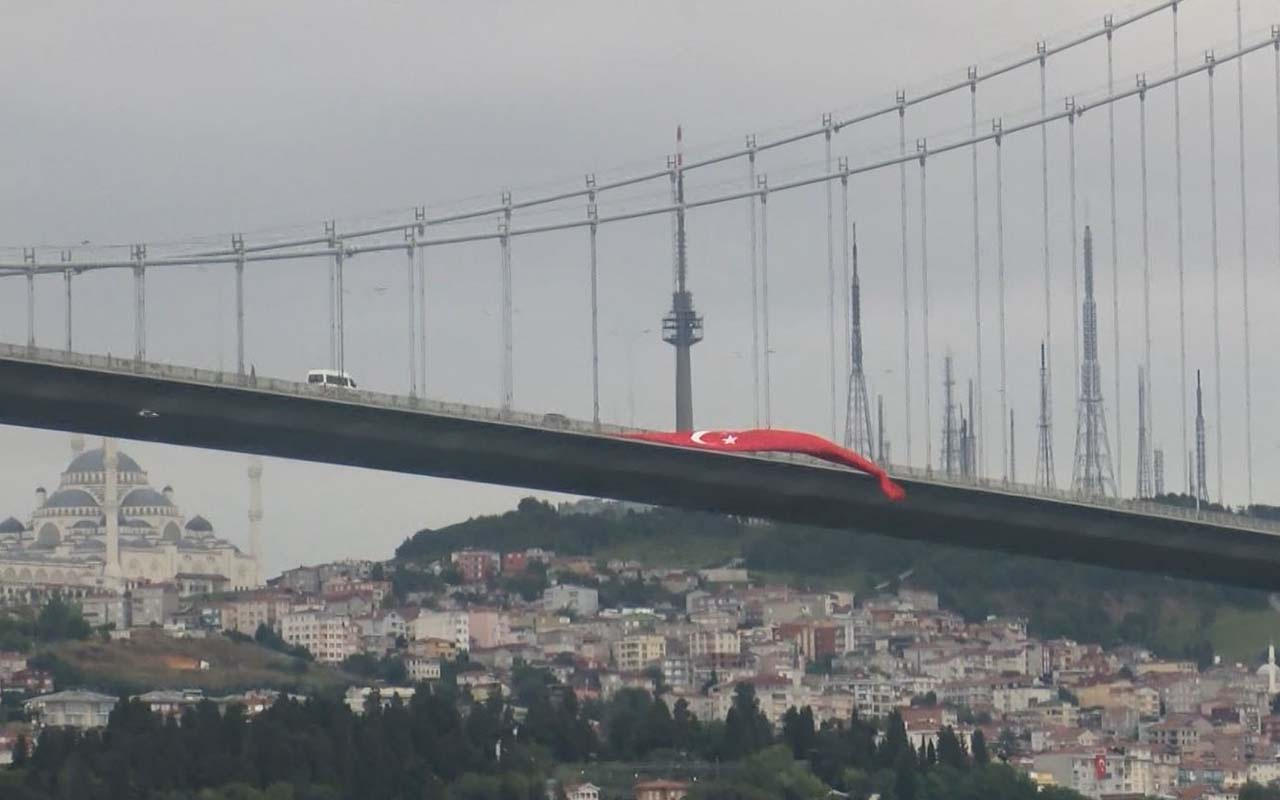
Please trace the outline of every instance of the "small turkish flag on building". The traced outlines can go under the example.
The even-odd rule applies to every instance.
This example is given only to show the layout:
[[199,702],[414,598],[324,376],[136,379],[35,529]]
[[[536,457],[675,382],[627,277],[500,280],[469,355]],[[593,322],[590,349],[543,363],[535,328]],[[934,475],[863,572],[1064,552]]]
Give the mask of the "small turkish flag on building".
[[1097,753],[1094,758],[1095,778],[1100,781],[1106,778],[1108,772],[1107,765],[1107,761],[1105,753]]
[[727,452],[787,452],[807,455],[859,470],[876,478],[884,495],[893,502],[905,499],[905,491],[889,477],[881,467],[866,457],[813,434],[775,429],[752,429],[737,431],[700,430],[692,433],[676,432],[649,432],[623,435],[623,437],[664,444]]

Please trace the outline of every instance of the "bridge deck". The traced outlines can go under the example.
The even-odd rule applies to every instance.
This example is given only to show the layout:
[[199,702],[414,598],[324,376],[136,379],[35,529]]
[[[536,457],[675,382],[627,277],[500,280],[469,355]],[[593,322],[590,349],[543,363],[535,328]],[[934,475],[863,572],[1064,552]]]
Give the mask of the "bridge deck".
[[1272,589],[1280,586],[1280,525],[1252,518],[1127,501],[1098,502],[1016,486],[949,481],[900,467],[891,470],[909,493],[905,503],[889,504],[868,477],[806,459],[734,455],[666,446],[615,438],[627,428],[572,421],[545,426],[542,416],[363,391],[339,392],[287,381],[0,344],[0,423],[81,432],[676,506],[1205,579]]

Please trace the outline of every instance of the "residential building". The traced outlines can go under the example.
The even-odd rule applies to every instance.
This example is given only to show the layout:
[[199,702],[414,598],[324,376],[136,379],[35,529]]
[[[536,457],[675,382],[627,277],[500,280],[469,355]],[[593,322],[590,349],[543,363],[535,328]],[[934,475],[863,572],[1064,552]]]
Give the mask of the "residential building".
[[543,606],[547,611],[556,612],[563,611],[571,614],[579,618],[590,617],[598,613],[599,609],[598,591],[594,588],[566,584],[558,584],[545,589],[543,595]]
[[600,787],[588,782],[588,783],[566,785],[565,790],[566,800],[600,800],[601,792]]
[[493,648],[507,644],[511,641],[510,618],[507,613],[499,609],[493,608],[471,607],[468,611],[468,630],[471,648]]
[[639,671],[649,666],[660,665],[666,654],[666,637],[649,634],[626,636],[614,643],[612,650],[613,658],[616,668],[623,672]]
[[415,682],[438,680],[442,677],[441,660],[410,656],[404,659],[404,665],[409,678]]
[[659,779],[637,782],[634,787],[635,800],[685,800],[690,784],[680,781]]
[[178,609],[178,589],[173,583],[149,583],[136,586],[127,592],[129,606],[129,627],[163,626]]
[[487,581],[498,574],[501,564],[501,557],[497,552],[481,550],[467,549],[453,552],[450,561],[457,569],[464,582],[471,583],[482,583]]
[[452,642],[458,650],[466,652],[471,648],[470,615],[465,611],[434,611],[422,610],[408,626],[410,638],[419,640],[426,639],[441,639]]
[[110,714],[117,702],[116,697],[89,691],[71,690],[36,697],[24,702],[24,707],[38,725],[44,727],[70,727],[82,730],[105,727]]
[[281,621],[281,636],[288,644],[305,647],[319,663],[339,663],[359,651],[359,628],[351,622],[349,617],[316,610],[306,610],[285,615]]
[[346,692],[344,701],[350,710],[357,715],[363,715],[372,695],[376,692],[379,698],[381,707],[386,708],[390,706],[395,698],[407,705],[415,694],[415,689],[411,687],[395,687],[391,686],[373,687],[361,687],[351,686]]

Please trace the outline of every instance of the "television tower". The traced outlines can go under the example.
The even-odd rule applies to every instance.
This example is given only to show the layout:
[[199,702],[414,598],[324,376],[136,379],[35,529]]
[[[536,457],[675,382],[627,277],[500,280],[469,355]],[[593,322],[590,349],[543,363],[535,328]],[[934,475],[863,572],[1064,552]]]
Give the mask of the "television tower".
[[[851,266],[852,270],[850,319],[851,323],[851,351],[852,367],[849,378],[844,446],[865,455],[871,455],[871,423],[868,396],[863,366],[863,350],[860,317],[860,284],[858,274],[856,223],[851,225]],[[883,460],[883,451],[877,455]]]
[[663,340],[676,348],[676,431],[693,431],[691,357],[691,347],[703,339],[703,319],[694,311],[692,295],[687,289],[687,269],[682,151],[682,128],[677,126],[677,151],[673,160],[669,161],[676,211],[675,256],[672,309],[663,319]]
[[1196,372],[1196,401],[1194,477],[1193,494],[1199,502],[1208,503],[1206,444],[1205,421],[1203,410],[1203,402],[1200,370]]
[[1111,461],[1101,389],[1101,370],[1098,361],[1096,307],[1093,294],[1093,261],[1091,228],[1085,225],[1083,259],[1084,267],[1085,297],[1082,311],[1084,346],[1080,383],[1081,393],[1078,403],[1076,448],[1072,484],[1074,491],[1085,496],[1116,496],[1116,488]]
[[1049,406],[1049,387],[1045,343],[1040,344],[1040,413],[1038,425],[1039,440],[1037,452],[1035,484],[1046,489],[1055,489],[1053,446],[1052,441],[1052,427]]
[[1137,498],[1146,499],[1154,496],[1153,480],[1149,434],[1147,426],[1147,397],[1144,367],[1138,366],[1138,441]]

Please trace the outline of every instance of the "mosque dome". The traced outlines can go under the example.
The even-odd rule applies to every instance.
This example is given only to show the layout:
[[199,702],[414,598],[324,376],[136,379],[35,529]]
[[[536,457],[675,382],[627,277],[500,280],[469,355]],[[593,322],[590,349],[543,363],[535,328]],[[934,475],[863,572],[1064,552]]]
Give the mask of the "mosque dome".
[[61,489],[50,495],[42,508],[46,509],[53,508],[72,508],[99,507],[97,499],[83,489]]
[[[105,452],[101,447],[79,453],[68,466],[64,473],[101,472],[105,470]],[[117,450],[117,469],[121,472],[127,472],[142,473],[142,469],[136,461],[123,452]]]
[[213,527],[211,523],[202,516],[196,515],[189,520],[185,526],[187,531],[195,533],[213,533]]
[[165,495],[149,487],[138,487],[128,492],[121,501],[121,508],[158,507],[171,507],[172,503]]
[[11,516],[0,522],[0,534],[11,534],[16,533],[21,534],[25,529],[23,523]]

